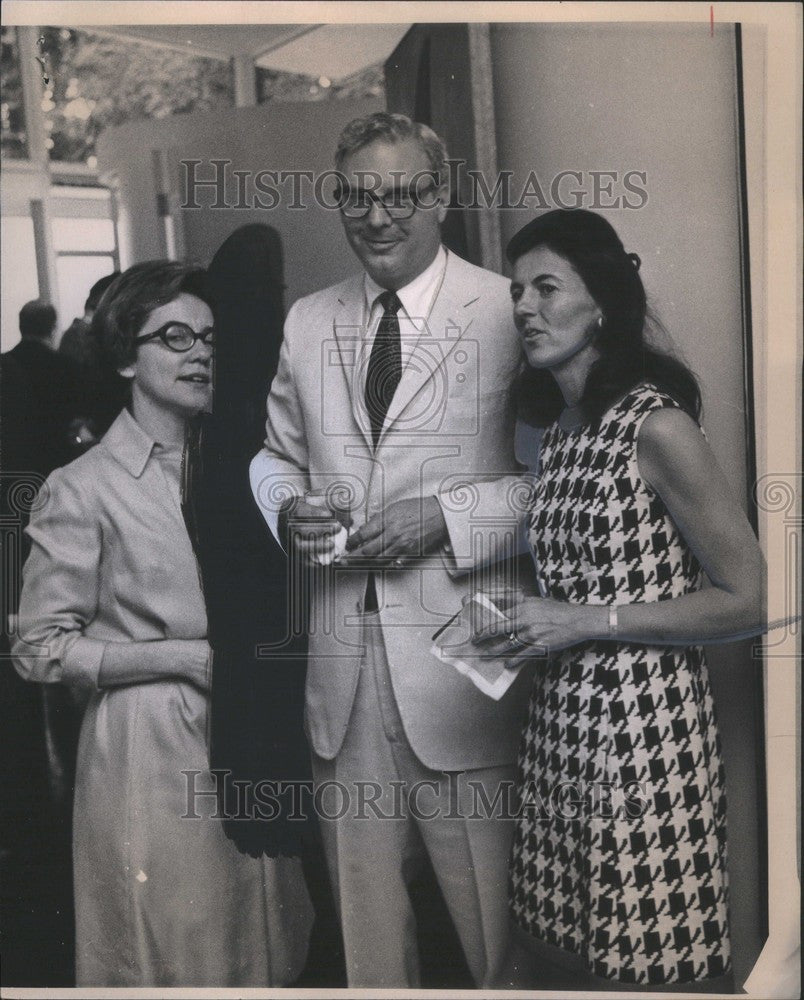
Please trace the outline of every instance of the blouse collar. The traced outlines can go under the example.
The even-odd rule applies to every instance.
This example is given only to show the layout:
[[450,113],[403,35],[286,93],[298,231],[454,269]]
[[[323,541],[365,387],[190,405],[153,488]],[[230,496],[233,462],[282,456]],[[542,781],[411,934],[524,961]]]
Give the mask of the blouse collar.
[[157,444],[142,428],[136,421],[128,409],[124,408],[104,436],[101,443],[109,451],[119,464],[135,478],[140,478]]

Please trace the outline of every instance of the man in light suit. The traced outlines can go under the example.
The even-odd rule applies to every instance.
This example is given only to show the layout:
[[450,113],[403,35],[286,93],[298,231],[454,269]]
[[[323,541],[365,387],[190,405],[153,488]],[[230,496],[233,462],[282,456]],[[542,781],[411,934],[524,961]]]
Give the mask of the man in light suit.
[[[507,873],[511,826],[498,795],[511,785],[530,681],[524,672],[497,702],[431,653],[433,635],[478,583],[471,571],[494,560],[515,536],[518,515],[511,387],[521,358],[506,279],[461,260],[441,245],[440,230],[449,200],[443,143],[431,130],[400,115],[380,113],[350,123],[341,136],[335,163],[342,174],[341,209],[346,236],[365,272],[296,302],[288,314],[279,366],[268,400],[265,449],[251,463],[252,490],[272,530],[316,569],[311,598],[309,657],[305,717],[327,858],[341,921],[350,986],[399,987],[419,984],[414,922],[407,886],[417,854],[427,851],[477,985],[493,983],[507,946]],[[350,496],[352,529],[346,553],[331,561],[342,528],[333,510],[338,494]],[[330,487],[329,509],[301,499],[307,491]],[[292,509],[292,542],[285,531],[290,494],[298,497]]]

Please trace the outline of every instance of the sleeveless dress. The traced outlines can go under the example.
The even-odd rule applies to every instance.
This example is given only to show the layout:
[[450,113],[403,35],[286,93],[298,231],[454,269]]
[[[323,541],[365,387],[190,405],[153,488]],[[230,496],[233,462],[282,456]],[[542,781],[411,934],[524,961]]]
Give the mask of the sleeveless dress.
[[[625,983],[683,983],[720,976],[730,970],[725,783],[713,701],[703,649],[593,641],[556,653],[538,666],[519,761],[521,799],[512,857],[510,897],[513,921],[534,938],[582,958],[592,974]],[[528,524],[539,586],[543,596],[578,604],[610,605],[664,601],[701,588],[701,569],[658,496],[639,475],[635,445],[640,426],[649,412],[678,404],[649,384],[638,385],[606,412],[598,423],[566,434],[556,423],[545,432]]]

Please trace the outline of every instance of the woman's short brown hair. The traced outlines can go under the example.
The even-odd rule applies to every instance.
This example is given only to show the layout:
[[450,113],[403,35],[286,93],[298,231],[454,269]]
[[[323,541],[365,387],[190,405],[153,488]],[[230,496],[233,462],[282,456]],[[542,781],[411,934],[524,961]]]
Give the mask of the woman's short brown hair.
[[135,361],[136,347],[134,341],[151,313],[157,308],[174,300],[182,293],[190,294],[211,305],[205,271],[197,267],[176,261],[154,260],[134,265],[121,274],[103,293],[92,321],[92,330],[101,346],[106,361],[117,371]]

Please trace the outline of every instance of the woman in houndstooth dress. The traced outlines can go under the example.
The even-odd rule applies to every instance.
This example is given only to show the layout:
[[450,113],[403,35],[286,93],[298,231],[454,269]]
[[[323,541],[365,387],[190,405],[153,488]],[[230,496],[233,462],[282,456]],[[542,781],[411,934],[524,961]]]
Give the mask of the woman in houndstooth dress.
[[[507,595],[508,627],[476,636],[492,655],[505,655],[511,665],[546,649],[547,657],[537,669],[520,756],[520,801],[512,860],[510,893],[512,920],[544,961],[580,971],[581,985],[603,981],[639,985],[723,983],[730,970],[725,783],[715,713],[702,644],[760,627],[760,549],[697,424],[701,404],[695,379],[679,362],[644,344],[645,298],[636,255],[626,253],[614,230],[601,216],[582,210],[556,210],[533,220],[509,244],[515,318],[530,367],[521,387],[546,425],[528,521],[540,595]],[[704,573],[713,586],[701,590]]]

